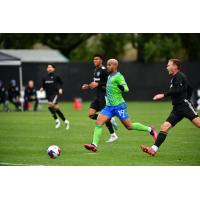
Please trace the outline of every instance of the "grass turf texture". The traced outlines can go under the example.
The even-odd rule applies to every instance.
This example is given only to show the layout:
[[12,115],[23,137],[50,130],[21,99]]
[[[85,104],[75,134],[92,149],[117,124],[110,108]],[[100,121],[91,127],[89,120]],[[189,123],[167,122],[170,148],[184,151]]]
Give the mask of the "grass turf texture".
[[[55,124],[47,109],[47,105],[42,105],[42,110],[38,112],[31,111],[22,113],[18,112],[0,112],[0,165],[50,165],[59,166],[63,165],[68,166],[133,166],[137,165],[142,166],[161,166],[165,165],[170,166],[200,166],[200,131],[195,127],[186,118],[182,121],[173,129],[169,133],[165,142],[155,157],[151,157],[140,150],[140,144],[153,145],[153,140],[151,136],[145,132],[133,131],[129,131],[124,128],[117,118],[119,127],[117,133],[120,139],[113,143],[105,143],[109,135],[105,126],[97,154],[84,149],[83,144],[91,142],[94,128],[95,122],[87,117],[89,103],[84,103],[84,107],[80,112],[73,109],[72,103],[60,103],[61,109],[70,121],[70,129],[66,131],[63,124],[58,130],[54,128]],[[130,118],[136,122],[140,122],[149,125],[153,125],[159,130],[160,125],[166,118],[171,110],[171,106],[169,102],[156,103],[154,102],[128,102],[128,109]],[[47,148],[53,144],[58,145],[62,150],[61,156],[56,159],[50,159],[47,154]]]

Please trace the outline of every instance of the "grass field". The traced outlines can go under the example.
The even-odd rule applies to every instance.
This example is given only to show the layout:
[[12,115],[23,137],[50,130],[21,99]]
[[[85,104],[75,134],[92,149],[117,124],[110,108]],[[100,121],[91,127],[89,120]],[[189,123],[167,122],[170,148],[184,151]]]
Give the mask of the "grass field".
[[[54,122],[47,109],[47,105],[42,105],[41,111],[37,112],[28,111],[23,113],[15,112],[0,112],[0,165],[50,165],[59,166],[63,165],[70,166],[144,166],[158,166],[162,165],[173,166],[200,166],[200,131],[185,119],[174,128],[169,134],[166,141],[155,157],[151,157],[143,153],[140,149],[140,144],[152,145],[153,139],[147,133],[136,131],[129,131],[124,128],[117,119],[119,126],[118,132],[119,140],[111,144],[105,142],[109,135],[106,127],[104,129],[99,148],[97,153],[93,153],[88,151],[83,148],[83,143],[90,143],[92,138],[95,121],[90,120],[87,116],[89,103],[84,103],[84,108],[80,111],[74,110],[72,103],[62,103],[61,108],[70,121],[70,130],[66,131],[63,125],[58,129],[54,128]],[[149,125],[154,125],[158,130],[161,123],[165,120],[169,113],[171,106],[169,102],[158,103],[150,102],[128,102],[129,115],[131,119]],[[58,159],[50,159],[47,154],[46,150],[51,144],[55,144],[61,147],[62,153]]]

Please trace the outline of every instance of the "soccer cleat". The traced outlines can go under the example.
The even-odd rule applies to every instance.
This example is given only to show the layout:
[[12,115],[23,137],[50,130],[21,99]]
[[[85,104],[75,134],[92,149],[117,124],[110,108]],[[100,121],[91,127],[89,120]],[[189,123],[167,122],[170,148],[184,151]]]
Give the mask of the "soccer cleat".
[[156,153],[157,152],[153,150],[153,149],[142,144],[141,147],[142,151],[152,156],[155,156]]
[[89,150],[95,152],[97,151],[97,147],[93,144],[84,144],[84,147]]
[[61,124],[59,120],[56,120],[56,126],[55,127],[56,129],[60,127]]
[[69,122],[70,121],[66,120],[65,119],[64,123],[67,131],[69,128]]
[[158,136],[158,134],[156,130],[154,129],[156,128],[151,127],[151,132],[150,133],[155,141],[156,141],[156,140]]
[[114,132],[113,134],[111,134],[109,138],[106,142],[110,142],[109,143],[116,141],[118,138],[118,137]]
[[113,119],[112,117],[110,121],[114,129],[117,130],[118,128],[118,126],[114,118]]

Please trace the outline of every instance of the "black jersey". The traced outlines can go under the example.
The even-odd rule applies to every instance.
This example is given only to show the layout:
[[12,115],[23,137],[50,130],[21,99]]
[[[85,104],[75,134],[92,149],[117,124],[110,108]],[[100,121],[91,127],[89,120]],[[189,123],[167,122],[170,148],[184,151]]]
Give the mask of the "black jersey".
[[33,87],[34,88],[31,88],[27,86],[25,89],[25,95],[24,96],[29,98],[29,97],[33,96],[37,96],[36,91],[37,90]]
[[168,92],[164,94],[166,96],[171,96],[172,102],[173,105],[177,105],[181,104],[185,102],[185,100],[190,100],[192,93],[192,89],[188,82],[186,75],[182,72],[177,72],[172,78],[170,82],[170,88]]
[[103,66],[99,68],[95,68],[94,72],[94,76],[93,81],[98,83],[98,87],[94,89],[96,89],[96,95],[98,98],[101,97],[105,97],[106,93],[106,84],[108,76],[109,75],[106,68]]
[[0,86],[0,101],[5,101],[7,98],[7,92],[6,88],[2,86],[1,88]]
[[20,93],[19,88],[18,86],[11,86],[8,90],[8,95],[10,100],[17,97],[20,97]]
[[43,78],[42,82],[42,86],[43,88],[46,92],[47,96],[53,95],[54,94],[58,94],[58,90],[60,89],[63,84],[62,80],[61,80],[60,76],[56,75],[58,74],[53,73],[49,73],[46,77]]

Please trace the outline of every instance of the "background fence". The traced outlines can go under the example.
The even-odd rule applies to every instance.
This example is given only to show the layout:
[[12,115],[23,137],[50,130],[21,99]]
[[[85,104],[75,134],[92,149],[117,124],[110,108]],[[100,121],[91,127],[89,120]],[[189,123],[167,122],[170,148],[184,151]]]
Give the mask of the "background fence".
[[[129,86],[130,92],[125,95],[126,100],[150,100],[155,93],[161,92],[168,89],[170,79],[166,70],[164,63],[149,63],[147,64],[135,62],[121,62],[119,69],[124,76]],[[55,63],[57,72],[62,78],[64,82],[64,95],[62,95],[61,100],[66,100],[71,101],[76,97],[80,97],[84,100],[91,100],[94,94],[93,91],[86,90],[86,91],[81,90],[81,85],[88,82],[92,81],[94,67],[92,63],[79,63],[69,63],[65,64],[59,63]],[[27,81],[31,79],[35,81],[35,85],[38,90],[41,86],[41,81],[42,77],[46,75],[46,67],[45,63],[22,63],[23,71],[23,85],[26,85]],[[200,87],[200,63],[195,62],[191,63],[183,63],[183,70],[194,88]],[[14,66],[0,66],[0,79],[7,85],[11,79],[16,79],[19,84],[19,75],[18,68]]]

